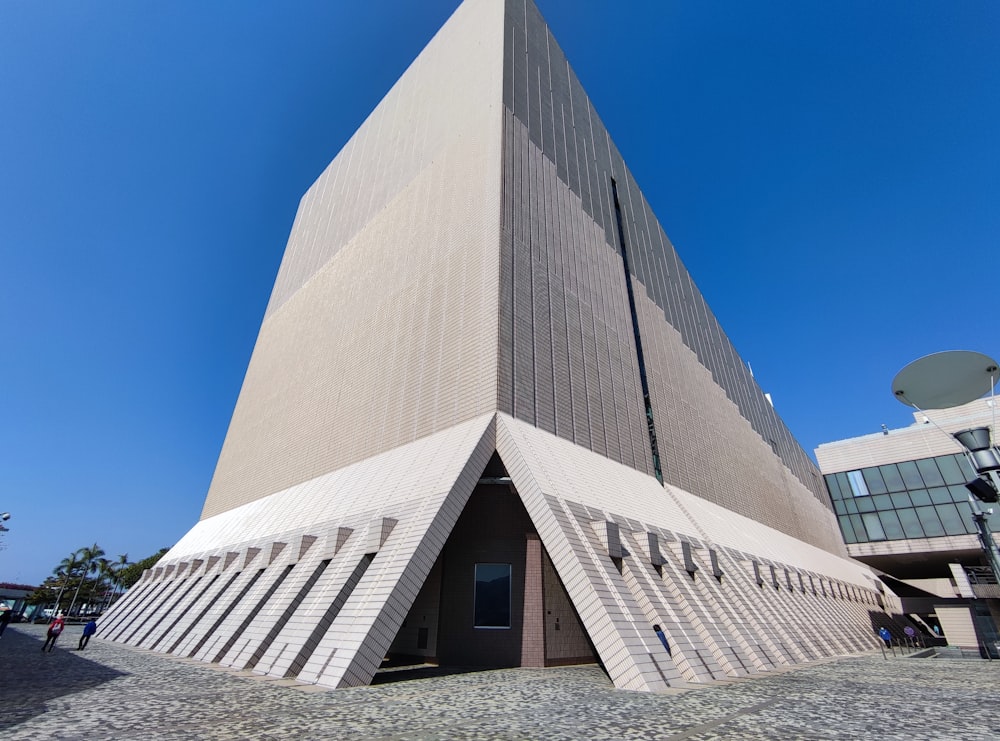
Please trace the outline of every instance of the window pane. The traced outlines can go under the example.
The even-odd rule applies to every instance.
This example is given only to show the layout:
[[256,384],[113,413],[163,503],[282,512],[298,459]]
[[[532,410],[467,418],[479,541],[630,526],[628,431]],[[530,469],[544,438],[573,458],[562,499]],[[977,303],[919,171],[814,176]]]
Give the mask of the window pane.
[[914,509],[908,509],[904,510],[899,510],[897,513],[907,538],[923,538],[925,535],[916,513]]
[[935,537],[945,535],[945,531],[941,524],[934,507],[920,507],[915,510],[927,537]]
[[858,506],[856,501],[852,498],[853,499],[844,500],[844,504],[846,507],[848,513],[854,514],[858,514]]
[[846,473],[842,472],[835,475],[837,482],[842,494],[845,499],[853,496],[850,487]]
[[915,506],[926,505],[931,503],[930,497],[927,491],[923,489],[918,489],[909,491],[910,498]]
[[958,464],[963,475],[965,482],[969,481],[977,475],[973,469],[965,455],[959,454],[952,456]]
[[948,504],[944,505],[940,505],[936,508],[945,530],[948,535],[958,535],[965,534],[965,528],[958,510],[954,504]]
[[906,488],[904,483],[895,464],[880,466],[879,469],[889,492],[901,491]]
[[935,459],[943,476],[945,483],[950,485],[963,484],[967,481],[957,461],[954,456],[942,456]]
[[945,482],[938,469],[934,459],[922,459],[915,462],[927,487],[938,486],[943,486]]
[[862,474],[867,485],[869,492],[873,494],[885,494],[887,490],[878,468],[866,468],[862,470]]
[[855,497],[868,496],[870,493],[867,488],[864,478],[860,471],[848,471],[847,476],[850,487]]
[[872,499],[874,506],[879,510],[889,510],[893,509],[893,506],[891,498],[888,494],[883,494],[881,495],[873,496]]
[[976,528],[972,518],[972,509],[970,504],[967,500],[963,502],[956,502],[955,506],[958,510],[967,534],[976,534]]
[[857,503],[858,509],[861,512],[873,512],[875,509],[875,505],[870,496],[862,498],[857,498],[853,500]]
[[852,526],[848,517],[839,517],[838,519],[843,536],[846,543],[856,543],[858,542]]
[[890,540],[903,539],[905,536],[902,526],[895,512],[890,511],[888,512],[879,512],[879,518],[886,536]]
[[899,470],[907,489],[911,490],[925,487],[918,470],[914,462],[909,461],[898,464]]
[[970,492],[963,484],[958,486],[949,486],[948,488],[953,502],[968,502]]
[[951,503],[953,501],[951,492],[946,487],[936,487],[928,490],[932,503],[939,504]]
[[858,542],[866,542],[868,539],[865,531],[863,522],[860,515],[850,515],[850,520],[855,532]]
[[474,626],[478,628],[509,628],[511,611],[511,564],[475,564]]
[[863,521],[870,541],[878,541],[887,539],[877,513],[867,513],[862,515]]
[[847,513],[846,504],[843,500],[834,499],[832,503],[835,511],[838,515],[842,515]]
[[896,508],[909,508],[911,505],[910,495],[905,492],[900,492],[898,493],[894,493],[890,495],[893,502]]
[[839,485],[835,476],[833,475],[826,475],[824,478],[831,496],[834,500],[843,498]]

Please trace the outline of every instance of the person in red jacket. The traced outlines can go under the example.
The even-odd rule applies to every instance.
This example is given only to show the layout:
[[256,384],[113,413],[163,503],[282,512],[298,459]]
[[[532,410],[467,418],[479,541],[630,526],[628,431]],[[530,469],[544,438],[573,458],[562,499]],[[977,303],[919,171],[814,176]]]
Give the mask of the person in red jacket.
[[54,646],[56,641],[66,625],[62,613],[59,613],[55,619],[48,628],[46,641],[43,645],[41,650],[51,652]]

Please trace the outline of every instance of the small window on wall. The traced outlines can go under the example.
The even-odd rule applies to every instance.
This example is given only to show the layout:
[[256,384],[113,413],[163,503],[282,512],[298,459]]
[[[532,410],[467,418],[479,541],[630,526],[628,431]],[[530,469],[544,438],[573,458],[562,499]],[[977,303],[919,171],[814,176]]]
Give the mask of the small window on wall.
[[509,629],[511,625],[511,564],[480,563],[475,565],[474,624],[474,628],[495,629]]

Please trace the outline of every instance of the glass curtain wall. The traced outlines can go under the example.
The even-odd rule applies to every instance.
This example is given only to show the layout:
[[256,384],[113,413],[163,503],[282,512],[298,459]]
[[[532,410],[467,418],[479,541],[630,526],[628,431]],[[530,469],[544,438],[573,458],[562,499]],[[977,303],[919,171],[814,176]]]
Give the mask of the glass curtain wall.
[[963,455],[955,454],[872,467],[826,475],[825,478],[845,541],[850,544],[867,542],[975,534],[968,489],[963,485],[976,476]]

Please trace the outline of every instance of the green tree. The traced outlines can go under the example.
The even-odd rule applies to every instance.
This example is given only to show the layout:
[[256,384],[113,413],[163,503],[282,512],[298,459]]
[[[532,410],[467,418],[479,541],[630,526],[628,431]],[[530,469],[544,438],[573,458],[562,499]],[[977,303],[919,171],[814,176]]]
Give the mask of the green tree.
[[113,573],[111,579],[113,588],[109,596],[104,609],[109,608],[118,597],[123,588],[122,583],[122,571],[131,564],[128,561],[128,553],[124,554],[119,554],[118,559],[112,569]]
[[96,542],[91,546],[82,548],[76,553],[82,564],[80,578],[68,611],[66,615],[71,615],[81,588],[88,575],[94,573],[98,568],[97,564],[98,560],[106,554]]
[[65,590],[76,577],[80,570],[82,564],[78,556],[80,552],[74,552],[62,560],[58,566],[53,570],[53,575],[58,585],[58,593],[55,599],[54,609],[54,613],[58,613],[62,597]]
[[123,567],[119,572],[119,583],[124,589],[128,589],[137,582],[145,570],[153,567],[169,549],[167,548],[162,548],[157,553],[137,562]]

